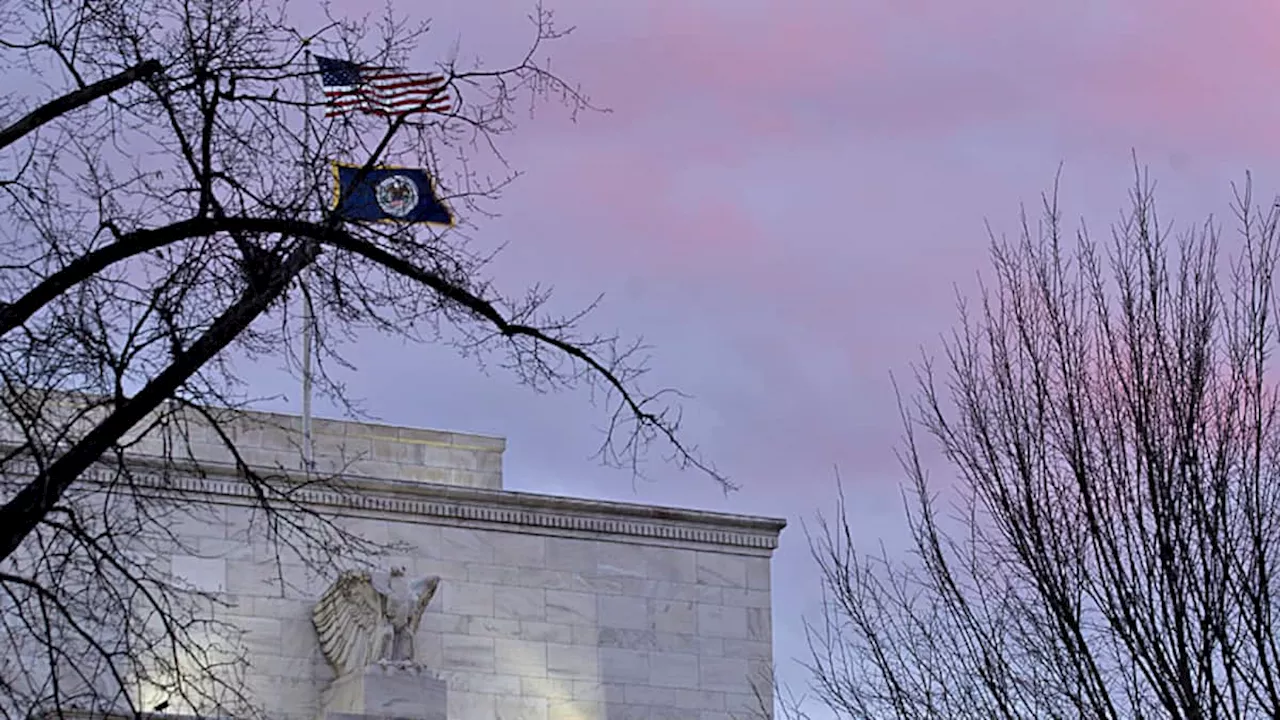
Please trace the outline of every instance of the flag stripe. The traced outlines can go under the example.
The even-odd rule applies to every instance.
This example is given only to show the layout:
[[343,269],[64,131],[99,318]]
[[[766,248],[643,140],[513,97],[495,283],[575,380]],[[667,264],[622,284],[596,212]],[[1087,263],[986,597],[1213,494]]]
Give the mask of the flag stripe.
[[[370,114],[386,115],[411,114],[433,112],[441,113],[447,112],[451,109],[449,105],[433,105],[429,106],[419,106],[415,108],[399,109],[391,110],[383,108],[368,106],[356,108]],[[333,116],[347,114],[352,108],[345,109],[332,109],[325,112],[327,116]]]
[[364,93],[370,97],[389,99],[393,99],[407,97],[434,97],[441,93],[437,90],[426,91],[416,90],[405,90],[386,92],[381,92],[375,91]]
[[[426,107],[413,110],[390,112],[384,110],[374,109],[363,109],[368,114],[385,117],[399,117],[405,115],[409,115],[423,113],[443,113],[448,112],[451,108],[447,106],[442,107]],[[349,113],[338,111],[327,111],[325,117],[334,117],[347,114]]]
[[445,77],[438,75],[412,73],[414,74],[392,74],[376,76],[364,76],[367,82],[375,84],[392,82],[393,83],[405,82],[424,83],[444,83]]
[[396,93],[392,94],[353,91],[342,93],[326,93],[327,98],[336,102],[340,102],[350,99],[370,99],[387,102],[398,102],[408,99],[429,100],[447,97],[445,93],[437,91],[431,92]]
[[435,85],[420,85],[416,86],[408,85],[384,86],[371,85],[365,89],[372,94],[387,95],[406,94],[430,94],[439,92],[443,90],[443,86]]
[[[424,106],[403,110],[390,111],[374,107],[363,107],[357,108],[368,114],[388,117],[421,113],[445,113],[452,109],[450,105],[438,105]],[[349,114],[350,109],[331,109],[326,111],[325,117],[333,117]]]
[[445,91],[445,86],[401,86],[392,87],[384,86],[334,86],[323,89],[326,95],[337,94],[361,93],[381,95],[414,94],[433,94]]
[[346,96],[330,98],[331,104],[338,105],[350,104],[358,102],[371,102],[388,105],[415,104],[426,102],[432,102],[444,99],[443,96],[432,94],[408,95],[388,97],[384,97],[373,95],[351,94]]
[[408,72],[398,69],[355,64],[344,61],[316,57],[321,70],[323,90],[328,106],[325,115],[329,117],[358,111],[372,114],[391,115],[418,112],[447,112],[451,107],[448,97],[446,77],[438,74]]
[[368,84],[377,87],[431,86],[444,84],[443,78],[413,78],[395,77],[397,78],[375,79],[369,80]]
[[448,112],[451,108],[451,104],[444,101],[434,103],[420,104],[413,106],[389,108],[372,104],[359,104],[330,109],[326,110],[326,116],[333,116],[345,114],[353,110],[360,110],[372,114],[386,115],[407,114],[422,112]]
[[432,104],[449,101],[446,95],[427,95],[395,97],[389,98],[354,94],[349,96],[329,98],[329,104],[333,106],[348,106],[363,103],[369,103],[387,106],[411,106],[425,104]]
[[380,98],[374,98],[359,96],[353,96],[348,98],[333,99],[329,104],[336,107],[346,107],[364,103],[390,107],[406,107],[447,103],[449,98],[443,96],[437,97],[404,98],[392,100]]

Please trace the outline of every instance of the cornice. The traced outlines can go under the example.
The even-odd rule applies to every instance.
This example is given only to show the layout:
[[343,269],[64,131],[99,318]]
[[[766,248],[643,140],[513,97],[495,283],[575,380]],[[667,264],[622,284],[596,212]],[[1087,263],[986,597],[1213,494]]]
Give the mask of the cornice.
[[[290,497],[302,505],[330,508],[351,514],[372,515],[403,521],[435,521],[509,527],[527,532],[603,535],[671,543],[688,543],[767,552],[777,548],[780,531],[787,525],[784,519],[720,513],[659,506],[435,484],[423,482],[354,476],[346,476],[292,491]],[[198,472],[160,471],[158,460],[139,458],[133,461],[132,485],[155,489],[158,495],[204,495],[234,504],[255,502],[255,492],[230,464],[202,462]],[[98,465],[86,472],[83,479],[102,486],[112,481],[110,468]],[[274,472],[296,482],[304,479],[300,473]]]

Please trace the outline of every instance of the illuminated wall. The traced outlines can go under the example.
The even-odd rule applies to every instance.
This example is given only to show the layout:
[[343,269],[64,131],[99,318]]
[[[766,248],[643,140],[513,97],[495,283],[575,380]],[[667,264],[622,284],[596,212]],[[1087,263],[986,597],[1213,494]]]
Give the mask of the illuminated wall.
[[[443,580],[416,639],[421,656],[449,683],[449,720],[722,720],[767,717],[772,653],[770,559],[782,521],[517,493],[501,490],[501,439],[327,422],[321,455],[332,455],[344,438],[351,440],[365,473],[349,477],[348,493],[309,490],[308,503],[370,540],[404,546],[380,564],[405,566],[412,574],[438,574]],[[228,602],[216,617],[239,627],[251,667],[245,678],[269,717],[313,720],[332,674],[319,649],[309,615],[315,601],[342,568],[316,573],[266,542],[260,517],[250,513],[245,485],[234,476],[213,473],[203,480],[180,480],[180,491],[205,494],[216,506],[173,527],[188,548],[162,559],[180,581]],[[286,426],[279,432],[241,429],[239,440],[267,461],[293,441]],[[148,708],[166,700],[153,693],[141,699]],[[287,425],[291,418],[269,416],[273,423]],[[380,469],[389,477],[368,476]]]

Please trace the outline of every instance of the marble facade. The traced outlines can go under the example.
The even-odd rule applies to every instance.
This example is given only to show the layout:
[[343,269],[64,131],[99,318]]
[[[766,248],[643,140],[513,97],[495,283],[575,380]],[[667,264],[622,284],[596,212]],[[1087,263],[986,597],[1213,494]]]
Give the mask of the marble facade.
[[[304,491],[304,502],[368,539],[397,545],[389,564],[441,578],[437,596],[427,607],[414,642],[426,667],[446,685],[449,720],[719,720],[771,717],[772,637],[770,563],[784,520],[506,491],[502,484],[502,438],[342,422],[316,421],[316,457],[322,471],[343,468],[344,491],[318,487]],[[225,476],[215,469],[227,459],[212,437],[196,438],[197,452],[206,461],[206,477],[179,480],[185,492],[202,492],[214,503],[213,511],[178,528],[190,551],[167,558],[173,575],[194,589],[217,594],[229,603],[220,616],[241,628],[252,667],[248,683],[270,718],[313,720],[324,715],[323,698],[335,677],[320,651],[311,618],[313,606],[342,568],[322,576],[274,552],[251,527],[248,490],[227,465]],[[235,426],[236,441],[250,464],[297,466],[298,418],[263,413]]]

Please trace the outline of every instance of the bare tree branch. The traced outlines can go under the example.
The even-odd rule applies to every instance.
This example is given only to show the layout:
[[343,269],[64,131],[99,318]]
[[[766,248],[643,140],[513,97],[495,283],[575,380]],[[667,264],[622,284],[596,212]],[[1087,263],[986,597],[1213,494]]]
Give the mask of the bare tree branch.
[[0,525],[6,529],[0,537],[0,560],[8,558],[42,519],[61,499],[71,484],[125,434],[143,420],[207,363],[223,350],[281,295],[318,252],[316,244],[305,242],[298,245],[283,262],[259,275],[263,283],[251,287],[211,325],[208,330],[167,368],[158,374],[140,391],[121,404],[65,453],[0,508]]
[[[1070,241],[1054,193],[1045,198],[1040,223],[1023,218],[1017,240],[992,239],[993,272],[976,302],[964,305],[939,370],[928,359],[917,369],[917,398],[904,406],[907,516],[913,545],[909,558],[859,551],[844,507],[810,539],[828,602],[821,619],[809,624],[815,694],[841,718],[1262,718],[1280,713],[1276,575],[1280,559],[1280,408],[1272,358],[1278,333],[1274,279],[1280,256],[1280,209],[1256,207],[1248,186],[1235,197],[1241,249],[1228,273],[1218,262],[1218,229],[1209,223],[1176,236],[1159,223],[1150,183],[1139,171],[1130,210],[1104,245],[1082,231]],[[930,480],[922,445],[931,438],[954,471],[954,485]]]
[[70,92],[33,110],[19,120],[0,130],[0,149],[5,148],[51,121],[65,114],[88,105],[93,102],[131,84],[148,78],[162,71],[162,64],[157,60],[152,59],[144,61],[110,77]]

